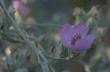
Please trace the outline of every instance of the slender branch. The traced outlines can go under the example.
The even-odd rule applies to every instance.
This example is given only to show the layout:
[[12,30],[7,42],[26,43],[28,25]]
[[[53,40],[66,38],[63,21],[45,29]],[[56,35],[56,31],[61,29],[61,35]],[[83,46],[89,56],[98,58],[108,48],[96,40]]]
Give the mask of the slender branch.
[[[27,33],[21,29],[19,28],[18,24],[16,22],[10,15],[8,12],[6,8],[3,0],[0,0],[0,4],[3,9],[6,16],[9,17],[10,20],[11,20],[12,24],[14,27],[18,35],[21,36],[27,44],[32,50],[34,52],[34,55],[37,60],[37,56],[41,56],[43,58],[44,62],[46,62],[47,66],[49,66],[49,63],[48,60],[46,59],[46,57],[44,57],[44,55],[42,53],[39,53],[39,49],[36,48],[36,44],[32,41],[29,40],[28,37],[25,34]],[[37,49],[37,52],[36,52],[36,49]],[[52,72],[55,72],[55,71],[52,71]],[[37,54],[37,55],[36,54]],[[42,65],[41,65],[42,66]],[[50,66],[51,67],[51,66]],[[42,68],[43,68],[43,67]]]

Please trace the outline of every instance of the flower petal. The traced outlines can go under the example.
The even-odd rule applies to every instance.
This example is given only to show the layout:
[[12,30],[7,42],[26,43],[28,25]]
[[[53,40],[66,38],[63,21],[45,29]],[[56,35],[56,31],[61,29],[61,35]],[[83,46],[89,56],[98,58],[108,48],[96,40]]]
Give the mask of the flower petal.
[[87,34],[89,30],[88,26],[85,24],[79,24],[77,25],[72,28],[71,29],[72,34],[77,33],[79,33],[80,34],[82,38],[87,35]]
[[20,11],[23,15],[27,15],[29,11],[29,10],[28,6],[22,3],[21,4],[19,9]]
[[60,38],[64,45],[67,47],[69,43],[70,39],[70,37],[69,38],[70,35],[69,34],[70,28],[71,30],[71,25],[67,24],[64,24],[60,31]]
[[96,39],[96,36],[94,34],[90,34],[92,35],[89,35],[84,38],[77,41],[73,49],[73,51],[82,51],[88,49],[89,49]]
[[12,1],[12,4],[15,9],[18,9],[20,5],[20,1],[14,0],[16,1]]

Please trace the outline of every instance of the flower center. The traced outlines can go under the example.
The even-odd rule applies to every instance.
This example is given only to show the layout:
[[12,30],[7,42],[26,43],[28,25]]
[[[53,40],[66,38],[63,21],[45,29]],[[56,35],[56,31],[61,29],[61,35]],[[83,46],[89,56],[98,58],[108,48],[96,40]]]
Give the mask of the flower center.
[[79,33],[74,33],[71,43],[73,45],[75,45],[76,41],[80,39],[81,39],[81,37]]

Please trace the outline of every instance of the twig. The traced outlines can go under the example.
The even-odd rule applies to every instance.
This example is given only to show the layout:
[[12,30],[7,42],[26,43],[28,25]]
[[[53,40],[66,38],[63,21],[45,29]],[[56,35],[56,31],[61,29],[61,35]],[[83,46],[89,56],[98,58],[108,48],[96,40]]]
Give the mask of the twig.
[[[9,17],[10,21],[11,19],[12,24],[14,27],[18,35],[24,39],[24,40],[27,44],[27,46],[28,44],[31,49],[33,53],[34,51],[34,54],[33,54],[37,60],[37,56],[42,56],[44,55],[38,52],[40,51],[37,51],[36,53],[36,49],[38,50],[40,50],[36,48],[36,45],[32,40],[31,42],[25,34],[26,32],[19,28],[18,24],[14,21],[16,20],[13,20],[13,19],[8,12],[6,8],[3,0],[0,0],[0,4],[3,9],[6,16]],[[45,58],[47,57],[43,57],[44,62],[48,62],[49,63],[47,59]],[[46,65],[49,66],[49,65],[50,64]],[[37,54],[37,55],[36,56],[36,54]],[[40,54],[41,55],[39,55],[39,54]],[[41,66],[42,66],[42,65],[41,64]],[[53,72],[54,72],[54,71],[53,70]]]

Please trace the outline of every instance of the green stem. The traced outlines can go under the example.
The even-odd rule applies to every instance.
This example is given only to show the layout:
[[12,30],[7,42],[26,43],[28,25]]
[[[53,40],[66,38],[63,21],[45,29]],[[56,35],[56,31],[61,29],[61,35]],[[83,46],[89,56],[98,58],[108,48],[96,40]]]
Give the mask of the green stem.
[[[5,6],[4,1],[3,0],[0,0],[0,4],[4,11],[4,12],[6,16],[9,17],[10,20],[11,20],[12,24],[14,27],[18,35],[23,38],[24,41],[27,43],[27,45],[29,45],[30,48],[32,49],[32,52],[34,52],[34,58],[36,58],[37,61],[37,56],[40,56],[43,57],[44,62],[48,62],[48,63],[45,64],[48,64],[47,66],[49,66],[49,64],[48,63],[49,63],[48,60],[46,59],[46,57],[44,57],[44,55],[42,53],[39,53],[39,51],[37,51],[37,53],[36,53],[36,49],[38,50],[40,50],[36,48],[36,44],[34,43],[34,41],[30,41],[27,36],[24,34],[27,33],[21,29],[19,27],[15,20],[13,20],[13,18],[10,15],[7,10]],[[52,72],[55,72],[55,71],[52,71]],[[43,67],[42,68],[43,69]],[[37,55],[36,54],[37,54]],[[42,66],[42,65],[41,65]],[[44,71],[43,71],[44,72]]]

